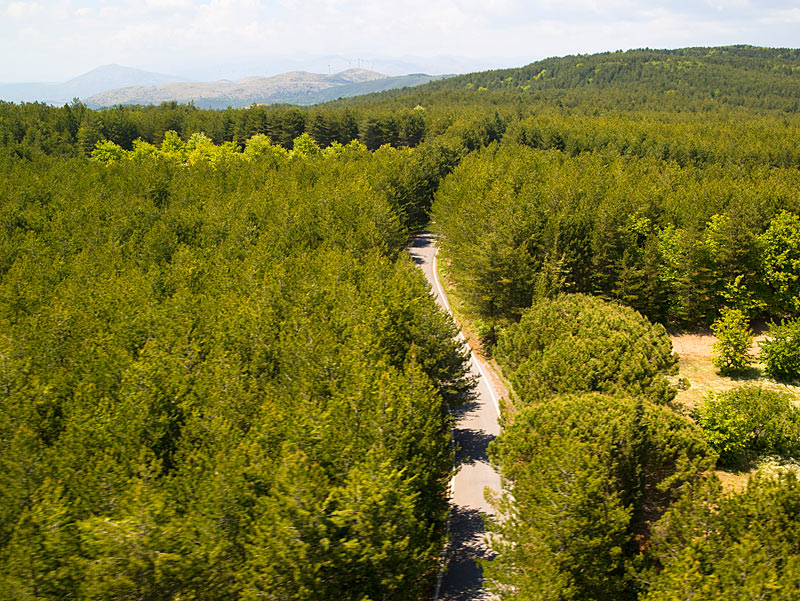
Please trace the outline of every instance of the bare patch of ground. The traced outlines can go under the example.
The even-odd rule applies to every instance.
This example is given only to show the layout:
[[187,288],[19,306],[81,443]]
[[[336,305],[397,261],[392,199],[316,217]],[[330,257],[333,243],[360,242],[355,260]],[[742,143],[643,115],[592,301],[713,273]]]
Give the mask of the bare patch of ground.
[[726,493],[731,493],[743,491],[745,489],[750,478],[756,470],[756,468],[749,471],[740,471],[732,472],[721,470],[714,470],[721,483],[723,492]]
[[[763,375],[763,365],[757,361],[759,350],[758,343],[765,338],[764,334],[757,335],[749,353],[756,359],[748,372],[736,377],[731,377],[720,375],[712,363],[713,351],[713,344],[717,338],[708,332],[675,335],[671,336],[674,351],[679,355],[679,377],[688,379],[689,389],[679,391],[675,402],[683,412],[688,413],[700,406],[709,393],[723,392],[747,384],[761,386],[767,389],[792,392],[800,400],[800,387],[775,382]],[[716,472],[726,492],[733,492],[745,489],[749,477],[758,469],[764,467],[759,463],[749,470],[733,472],[718,470]]]
[[[732,377],[720,375],[712,363],[713,351],[712,346],[716,339],[712,334],[706,332],[675,335],[671,336],[674,351],[679,355],[679,376],[688,379],[689,388],[678,392],[676,403],[689,410],[698,406],[709,393],[726,391],[738,386],[749,384],[757,385],[772,390],[788,391],[800,395],[800,387],[778,383],[763,375],[763,366],[756,360],[748,371],[740,376]],[[750,352],[751,356],[757,359],[759,351],[758,343],[766,338],[763,333],[756,337]]]

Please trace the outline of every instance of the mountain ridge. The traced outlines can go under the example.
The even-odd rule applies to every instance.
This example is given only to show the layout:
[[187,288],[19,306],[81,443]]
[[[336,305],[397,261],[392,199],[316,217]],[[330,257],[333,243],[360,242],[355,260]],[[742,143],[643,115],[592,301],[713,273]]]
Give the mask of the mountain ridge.
[[0,83],[0,99],[12,102],[42,102],[50,104],[61,104],[69,102],[74,98],[84,98],[114,88],[141,85],[158,85],[185,80],[180,77],[133,68],[115,64],[103,65],[63,82],[40,82]]
[[352,68],[337,73],[329,74],[320,74],[303,71],[294,71],[272,76],[251,76],[235,81],[223,79],[212,82],[175,82],[154,86],[134,86],[105,91],[85,99],[87,106],[97,108],[119,105],[154,104],[170,101],[185,103],[191,102],[200,108],[239,108],[256,104],[268,104],[283,103],[308,105],[335,99],[390,89],[420,85],[444,77],[419,74],[391,77],[368,69]]

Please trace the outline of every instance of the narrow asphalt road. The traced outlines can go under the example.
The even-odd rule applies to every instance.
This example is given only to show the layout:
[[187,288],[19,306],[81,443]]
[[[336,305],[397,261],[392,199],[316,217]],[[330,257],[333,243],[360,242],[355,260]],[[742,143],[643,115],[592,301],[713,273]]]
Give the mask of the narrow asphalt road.
[[[488,374],[490,369],[472,353],[470,368],[478,383],[474,400],[456,410],[454,434],[457,470],[452,487],[450,531],[450,542],[447,553],[447,563],[442,580],[438,599],[445,601],[469,601],[492,598],[483,587],[481,571],[474,560],[491,556],[485,544],[483,522],[480,515],[495,513],[485,498],[484,491],[487,487],[494,492],[500,492],[500,477],[489,465],[487,452],[488,444],[500,433],[497,395]],[[436,302],[449,312],[450,308],[436,274],[436,250],[434,236],[424,231],[415,238],[408,250],[416,264],[421,268],[431,286]]]

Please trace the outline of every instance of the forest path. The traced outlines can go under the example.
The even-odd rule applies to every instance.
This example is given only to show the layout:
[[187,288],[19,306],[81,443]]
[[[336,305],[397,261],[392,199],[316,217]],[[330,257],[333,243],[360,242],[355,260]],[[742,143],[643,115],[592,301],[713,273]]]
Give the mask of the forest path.
[[[456,445],[456,459],[457,471],[452,483],[450,530],[450,543],[447,550],[447,563],[438,592],[438,599],[445,601],[470,601],[493,598],[483,587],[481,570],[474,561],[479,558],[488,558],[492,555],[485,543],[482,514],[494,514],[493,509],[485,499],[484,491],[487,487],[494,493],[500,493],[500,476],[489,464],[487,450],[489,444],[500,433],[498,397],[488,373],[490,368],[480,361],[471,350],[470,370],[477,382],[476,394],[474,399],[455,410],[454,438]],[[450,313],[449,304],[439,281],[436,268],[436,249],[434,236],[428,232],[423,232],[415,237],[408,250],[414,261],[422,270],[431,286],[433,295],[440,306]]]

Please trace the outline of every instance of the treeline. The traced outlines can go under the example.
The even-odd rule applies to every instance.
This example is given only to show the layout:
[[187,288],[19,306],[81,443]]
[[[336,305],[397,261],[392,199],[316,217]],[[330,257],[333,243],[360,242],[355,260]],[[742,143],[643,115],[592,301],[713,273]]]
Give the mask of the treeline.
[[[605,98],[604,107],[609,99],[619,96],[635,99],[634,105],[660,109],[673,105],[678,98],[677,108],[714,107],[718,110],[728,107],[743,107],[754,110],[798,112],[800,90],[800,52],[796,49],[778,49],[747,46],[728,46],[712,48],[688,48],[672,50],[642,49],[543,59],[520,68],[495,70],[449,78],[427,84],[425,90],[466,92],[473,95],[487,94],[510,101],[515,98],[545,98],[571,104],[578,95],[562,93],[566,90],[577,90],[586,97]],[[405,93],[394,91],[395,97]]]
[[800,136],[799,122],[751,115],[745,120],[724,116],[706,116],[701,119],[662,112],[642,111],[633,116],[624,114],[596,116],[561,114],[557,112],[547,111],[525,119],[516,120],[509,126],[505,141],[543,150],[552,149],[574,156],[586,152],[600,152],[613,156],[647,158],[677,163],[680,167],[693,166],[702,167],[716,164],[745,166],[800,167],[800,153],[795,142]]
[[303,109],[287,106],[268,107],[256,106],[249,109],[229,109],[224,111],[202,110],[190,105],[180,105],[174,102],[150,107],[127,106],[95,111],[77,102],[59,108],[37,103],[15,104],[0,102],[0,145],[18,153],[41,153],[65,156],[88,156],[98,141],[109,140],[129,151],[136,139],[153,144],[161,144],[167,131],[176,131],[185,141],[194,133],[204,132],[216,143],[231,142],[241,146],[252,136],[258,134],[267,135],[273,143],[291,150],[294,139],[304,133],[309,133],[318,145],[325,148],[334,142],[345,144],[358,139],[372,151],[383,145],[415,147],[427,137],[429,124],[422,110],[356,112],[349,109]]
[[[186,141],[192,133],[205,132],[215,143],[232,142],[241,145],[255,134],[266,134],[273,142],[291,150],[292,140],[308,132],[322,148],[334,141],[345,144],[356,138],[372,150],[384,144],[412,147],[439,134],[456,121],[473,121],[499,112],[505,122],[544,113],[593,117],[626,114],[663,115],[724,115],[735,124],[759,114],[771,122],[769,128],[779,128],[785,118],[795,124],[800,94],[800,57],[797,50],[737,46],[670,50],[637,50],[546,59],[524,67],[452,77],[410,89],[393,90],[328,103],[316,107],[254,106],[248,109],[202,110],[191,105],[129,106],[93,111],[78,103],[57,108],[38,103],[18,105],[0,102],[0,145],[22,153],[38,152],[71,156],[87,155],[98,140],[110,140],[129,150],[136,138],[159,145],[167,131],[175,131]],[[772,150],[780,161],[793,160],[796,166],[796,149],[788,142]],[[685,159],[681,151],[675,160]]]
[[673,161],[625,156],[609,151],[581,153],[573,157],[559,150],[533,150],[525,145],[505,144],[492,146],[465,159],[438,191],[432,215],[444,255],[452,261],[451,271],[471,310],[482,319],[483,333],[491,343],[496,327],[515,321],[536,297],[561,291],[589,293],[620,301],[661,323],[684,327],[711,323],[724,305],[741,309],[751,318],[795,315],[800,247],[800,221],[795,212],[800,204],[800,172],[796,169],[719,163],[682,166]]
[[706,403],[698,424],[679,414],[668,405],[675,392],[666,379],[678,363],[666,332],[630,309],[595,297],[573,294],[540,299],[523,312],[522,320],[501,332],[496,356],[515,387],[505,429],[490,447],[490,457],[503,476],[504,494],[495,502],[500,514],[489,523],[490,540],[497,557],[484,565],[490,588],[502,599],[614,600],[735,599],[755,598],[785,600],[796,598],[800,586],[798,528],[800,485],[793,471],[759,472],[743,491],[725,495],[713,470],[718,456],[721,465],[770,452],[796,458],[800,429],[800,412],[786,395],[752,387],[736,389]]
[[421,274],[401,252],[408,236],[392,185],[412,159],[405,151],[352,149],[337,156],[272,156],[213,164],[141,155],[107,165],[83,159],[0,159],[0,211],[3,230],[0,269],[0,595],[8,599],[417,599],[428,594],[436,572],[447,512],[446,488],[452,469],[448,408],[466,395],[465,358],[454,341],[455,325],[435,307]]

